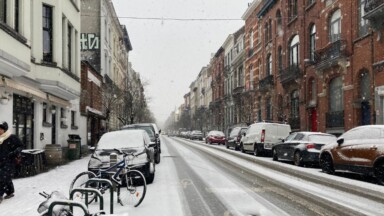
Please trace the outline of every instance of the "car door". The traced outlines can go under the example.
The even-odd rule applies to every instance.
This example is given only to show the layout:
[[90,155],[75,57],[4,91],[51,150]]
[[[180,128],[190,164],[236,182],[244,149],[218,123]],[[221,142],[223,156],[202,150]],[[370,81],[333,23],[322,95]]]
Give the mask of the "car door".
[[296,135],[289,143],[286,147],[287,159],[293,161],[295,151],[297,146],[303,144],[305,136],[305,135],[301,133],[297,133]]
[[249,151],[253,151],[253,141],[255,136],[256,126],[257,125],[251,125],[253,126],[249,127],[244,138],[243,139],[243,147],[244,149]]
[[293,155],[292,149],[296,146],[298,142],[298,138],[296,137],[303,137],[298,135],[301,135],[298,133],[291,133],[286,139],[286,140],[283,145],[281,145],[280,153],[280,157],[285,160],[291,160],[291,158]]
[[369,127],[365,127],[361,129],[361,131],[359,139],[354,142],[352,147],[350,151],[350,157],[353,157],[353,160],[351,160],[352,165],[356,167],[354,168],[360,169],[364,167],[371,167],[377,155],[377,148],[380,143],[381,139],[381,131],[379,128]]
[[354,128],[341,135],[338,139],[342,138],[344,139],[343,143],[337,145],[332,151],[335,167],[341,169],[345,169],[349,166],[354,164],[355,162],[352,152],[352,148],[359,142],[361,135],[364,132],[359,128]]

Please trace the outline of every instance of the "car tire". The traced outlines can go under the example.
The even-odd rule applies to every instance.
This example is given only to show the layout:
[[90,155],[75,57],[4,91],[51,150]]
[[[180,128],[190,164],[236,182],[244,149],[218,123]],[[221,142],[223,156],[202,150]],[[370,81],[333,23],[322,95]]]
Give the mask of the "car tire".
[[374,168],[374,174],[377,180],[380,185],[384,185],[384,161],[380,161],[382,162],[377,163]]
[[304,165],[301,153],[299,152],[301,151],[297,151],[294,153],[294,157],[293,159],[294,161],[294,165],[301,167]]
[[235,151],[239,151],[239,148],[236,144],[235,147]]
[[161,159],[160,152],[157,152],[155,155],[155,163],[158,164],[159,164]]
[[259,150],[257,146],[257,144],[255,144],[254,147],[254,155],[257,156],[261,156],[261,152]]
[[274,161],[278,161],[277,149],[276,151],[275,147],[272,151],[273,162]]
[[329,174],[334,174],[335,172],[333,164],[332,158],[329,154],[325,154],[321,156],[320,161],[320,165],[323,172]]
[[149,174],[149,175],[146,179],[146,183],[149,184],[153,183],[155,175],[155,173],[151,173],[153,174]]
[[229,150],[229,147],[227,143],[225,145],[227,150],[228,148]]
[[243,143],[241,143],[240,146],[240,151],[243,153],[245,153],[243,145]]
[[208,143],[210,145],[213,143],[209,140]]

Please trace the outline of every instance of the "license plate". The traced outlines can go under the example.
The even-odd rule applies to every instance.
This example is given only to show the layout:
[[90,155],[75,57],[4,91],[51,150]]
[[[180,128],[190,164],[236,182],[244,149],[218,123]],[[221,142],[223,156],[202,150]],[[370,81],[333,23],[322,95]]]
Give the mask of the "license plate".
[[273,145],[274,144],[269,143],[265,143],[264,145],[264,149],[272,149]]

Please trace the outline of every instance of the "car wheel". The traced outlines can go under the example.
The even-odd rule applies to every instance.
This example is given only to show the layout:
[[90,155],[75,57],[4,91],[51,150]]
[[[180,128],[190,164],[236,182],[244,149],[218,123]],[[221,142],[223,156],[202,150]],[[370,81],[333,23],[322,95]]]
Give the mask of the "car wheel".
[[147,171],[149,175],[147,175],[149,176],[145,178],[147,184],[149,184],[153,182],[154,181],[155,173],[155,164],[151,163],[150,164],[149,169]]
[[228,143],[225,143],[226,148],[229,149]]
[[382,162],[377,163],[377,165],[375,165],[374,172],[376,178],[379,184],[384,185],[384,161],[380,161]]
[[273,161],[278,161],[278,159],[277,150],[275,149],[272,150],[273,157]]
[[153,174],[149,174],[149,175],[146,179],[146,183],[149,184],[150,184],[154,181],[155,173],[151,173]]
[[240,151],[243,153],[245,153],[243,146],[243,143],[241,143],[240,146]]
[[210,145],[213,143],[209,140],[208,143]]
[[334,169],[333,162],[331,156],[329,154],[325,154],[321,156],[320,161],[320,165],[323,172],[329,174],[334,174],[335,170]]
[[239,148],[236,143],[235,147],[235,151],[239,151]]
[[294,165],[299,166],[300,166],[300,167],[304,165],[303,160],[302,162],[302,157],[300,151],[296,151],[294,155]]
[[261,154],[261,153],[258,148],[256,143],[254,146],[254,155],[256,156],[260,156]]
[[161,159],[160,154],[160,152],[157,152],[155,156],[155,163],[158,164],[159,164]]

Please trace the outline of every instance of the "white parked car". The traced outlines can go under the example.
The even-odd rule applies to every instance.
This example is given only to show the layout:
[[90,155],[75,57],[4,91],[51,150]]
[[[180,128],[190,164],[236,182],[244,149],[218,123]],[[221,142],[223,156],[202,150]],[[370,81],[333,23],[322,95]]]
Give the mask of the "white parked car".
[[291,128],[289,124],[274,123],[266,122],[259,122],[251,125],[243,135],[240,145],[240,150],[243,152],[249,151],[254,152],[254,156],[258,156],[264,153],[271,153],[273,145],[279,142],[290,134]]

